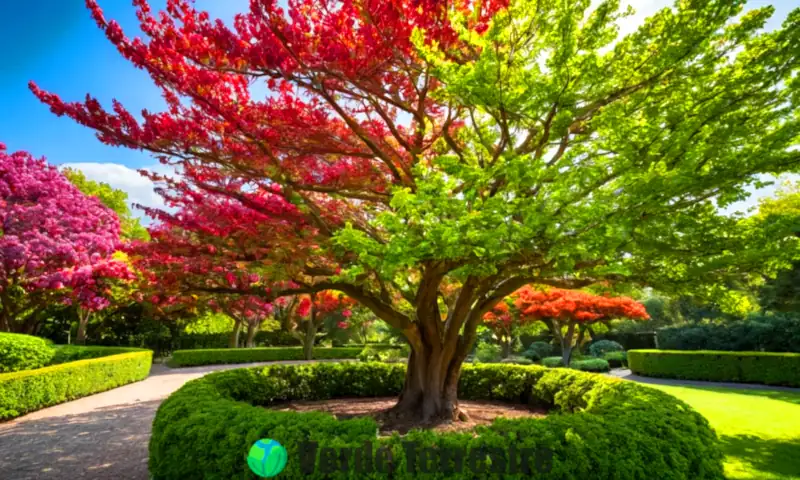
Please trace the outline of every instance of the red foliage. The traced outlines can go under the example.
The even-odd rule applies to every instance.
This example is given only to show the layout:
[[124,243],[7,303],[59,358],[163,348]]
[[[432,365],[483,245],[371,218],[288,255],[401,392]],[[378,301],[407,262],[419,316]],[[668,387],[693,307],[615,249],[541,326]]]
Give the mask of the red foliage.
[[644,320],[650,319],[643,304],[627,297],[612,297],[596,295],[580,291],[553,288],[545,289],[539,289],[529,286],[525,286],[513,294],[514,298],[514,303],[522,318],[541,319],[552,319],[574,321],[581,323],[589,323],[606,319],[625,318]]

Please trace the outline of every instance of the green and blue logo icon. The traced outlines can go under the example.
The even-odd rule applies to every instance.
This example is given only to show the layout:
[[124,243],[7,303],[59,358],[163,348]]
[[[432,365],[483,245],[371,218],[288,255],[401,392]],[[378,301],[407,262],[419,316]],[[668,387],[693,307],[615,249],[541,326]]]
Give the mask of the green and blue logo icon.
[[278,442],[271,439],[260,439],[251,446],[248,455],[247,462],[251,470],[257,475],[261,477],[268,478],[276,476],[285,468],[287,461],[287,450]]

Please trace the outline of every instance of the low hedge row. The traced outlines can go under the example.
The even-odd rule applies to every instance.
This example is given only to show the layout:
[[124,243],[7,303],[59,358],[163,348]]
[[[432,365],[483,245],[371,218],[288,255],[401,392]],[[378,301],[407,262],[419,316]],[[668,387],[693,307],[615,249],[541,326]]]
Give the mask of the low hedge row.
[[[149,471],[154,480],[192,478],[225,479],[255,479],[245,460],[250,446],[261,438],[272,438],[288,450],[288,463],[279,478],[286,479],[382,478],[403,479],[533,478],[543,480],[590,478],[614,480],[654,478],[673,480],[722,480],[722,456],[716,436],[704,417],[679,400],[663,392],[631,382],[565,369],[548,369],[537,366],[499,365],[464,366],[459,387],[461,399],[505,401],[534,404],[552,410],[547,418],[499,419],[473,433],[438,432],[414,430],[403,436],[377,436],[377,425],[370,417],[339,420],[326,412],[287,412],[262,408],[289,400],[317,400],[333,398],[395,396],[401,391],[405,376],[405,365],[376,363],[282,365],[217,372],[190,382],[171,395],[156,412],[149,449]],[[531,474],[502,476],[457,469],[452,456],[445,466],[456,471],[442,470],[439,462],[454,449],[492,454],[491,468],[508,465],[512,444],[517,456],[526,448],[545,460]],[[391,472],[354,473],[360,455],[375,455],[391,450]],[[419,449],[433,448],[432,473],[424,472],[407,457],[407,442],[416,442]],[[323,461],[323,447],[335,448],[338,455],[333,461],[339,472],[326,472],[325,466],[331,467],[330,450]],[[309,456],[301,447],[308,442],[316,442],[320,448]]]
[[[304,360],[303,347],[265,347],[260,348],[212,349],[186,350],[175,350],[168,366],[175,367],[180,367],[217,364],[224,364],[247,363],[274,361]],[[356,359],[362,351],[362,347],[340,347],[324,348],[318,347],[313,350],[313,359]]]
[[153,352],[145,349],[126,353],[65,363],[32,370],[0,374],[0,421],[16,417],[31,411],[110,389],[146,378],[150,370]]
[[136,352],[140,352],[144,349],[128,347],[87,346],[73,345],[54,345],[55,353],[50,364],[59,364],[81,360],[103,357],[125,353]]
[[727,382],[757,383],[800,387],[800,354],[793,353],[744,352],[702,351],[633,350],[628,352],[628,366],[634,373],[646,376],[670,378]]
[[50,342],[41,338],[29,335],[10,333],[4,333],[0,332],[0,373],[20,371],[25,370],[39,368],[49,364],[54,356],[54,351]]

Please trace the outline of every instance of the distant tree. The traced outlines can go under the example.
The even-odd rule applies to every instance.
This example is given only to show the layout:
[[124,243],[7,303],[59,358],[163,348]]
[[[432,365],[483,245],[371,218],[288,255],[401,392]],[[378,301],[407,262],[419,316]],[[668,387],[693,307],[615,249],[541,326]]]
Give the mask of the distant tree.
[[[800,312],[800,261],[794,261],[790,269],[778,272],[773,278],[767,278],[759,293],[759,300],[763,309],[784,312]],[[760,220],[771,224],[780,223],[787,224],[795,232],[795,236],[800,237],[800,182],[792,185],[787,185],[778,191],[777,197],[773,199],[766,199],[761,202],[757,216]]]
[[[0,144],[0,330],[34,334],[42,320],[40,313],[49,305],[56,302],[78,302],[85,311],[95,311],[107,307],[106,280],[126,277],[130,274],[125,264],[112,258],[120,243],[120,229],[118,216],[97,199],[85,195],[54,167],[47,164],[44,159],[36,159],[26,152],[6,153],[4,145]],[[84,334],[86,321],[81,322]]]
[[576,335],[579,329],[596,322],[610,319],[625,318],[644,320],[649,318],[644,305],[626,297],[611,297],[592,294],[580,291],[531,286],[525,286],[513,295],[515,305],[521,318],[540,320],[547,324],[555,338],[559,340],[562,350],[562,361],[564,365],[569,365],[573,349],[576,345]]

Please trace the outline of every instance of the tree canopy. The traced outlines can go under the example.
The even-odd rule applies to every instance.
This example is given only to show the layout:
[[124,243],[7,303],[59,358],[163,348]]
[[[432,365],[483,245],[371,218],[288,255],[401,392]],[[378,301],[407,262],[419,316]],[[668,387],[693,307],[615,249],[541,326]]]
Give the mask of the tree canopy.
[[[783,231],[719,214],[717,208],[742,199],[759,174],[798,170],[798,112],[800,9],[791,13],[780,30],[761,30],[773,11],[769,6],[740,15],[745,0],[683,0],[649,18],[634,33],[618,39],[619,1],[504,0],[441,2],[427,0],[293,1],[285,9],[272,0],[256,0],[228,26],[182,0],[168,0],[166,12],[156,16],[145,0],[136,1],[145,39],[131,39],[90,0],[92,16],[124,57],[150,75],[168,104],[165,112],[142,112],[141,121],[116,100],[109,111],[93,98],[69,103],[31,83],[32,91],[55,112],[95,129],[102,142],[150,151],[181,172],[177,179],[151,174],[174,213],[150,210],[157,221],[150,260],[196,271],[201,281],[181,288],[216,293],[244,293],[209,273],[234,270],[261,275],[268,282],[249,285],[247,291],[273,297],[339,289],[404,334],[412,347],[407,385],[398,408],[419,410],[425,418],[458,415],[454,387],[483,315],[501,299],[529,282],[570,289],[600,282],[633,282],[683,292],[700,283],[714,285],[759,269],[775,271],[797,255],[797,239]],[[160,235],[180,240],[181,248],[159,247]],[[203,263],[194,263],[198,251],[204,251]]]

